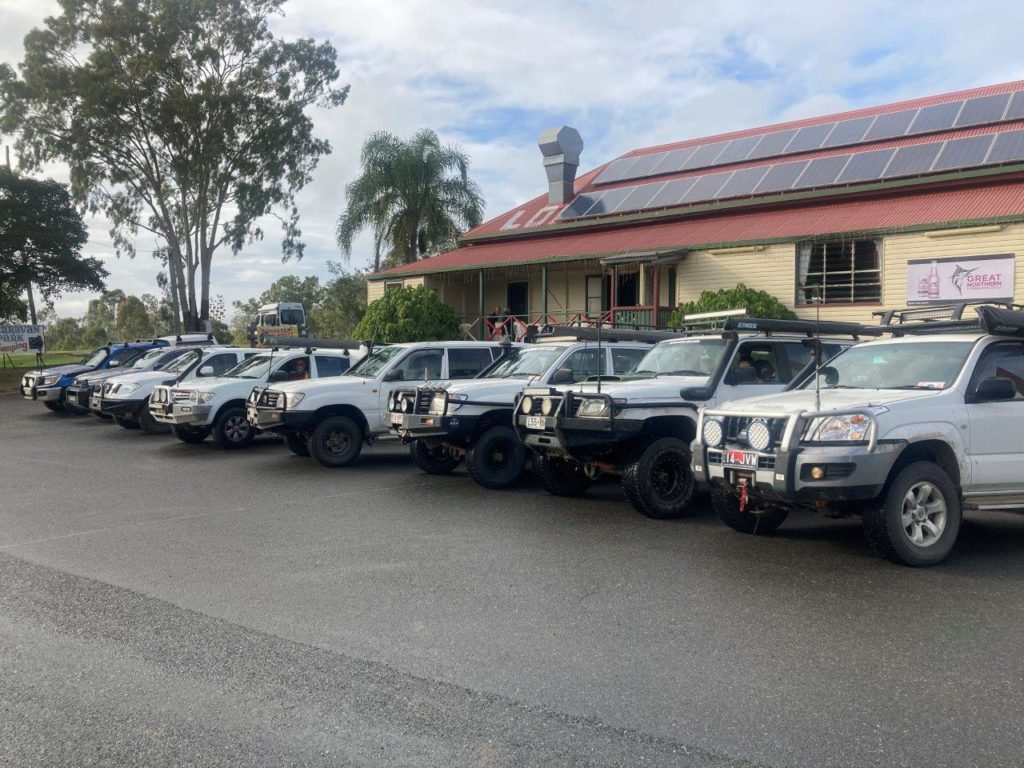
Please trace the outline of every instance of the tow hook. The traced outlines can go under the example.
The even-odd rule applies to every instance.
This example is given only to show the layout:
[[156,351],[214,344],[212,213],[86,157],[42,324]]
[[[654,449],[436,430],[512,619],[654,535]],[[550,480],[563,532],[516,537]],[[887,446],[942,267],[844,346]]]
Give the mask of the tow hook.
[[601,468],[594,464],[585,464],[582,469],[586,477],[592,480],[597,480],[602,471]]
[[747,482],[746,478],[739,481],[739,511],[744,513],[748,502]]

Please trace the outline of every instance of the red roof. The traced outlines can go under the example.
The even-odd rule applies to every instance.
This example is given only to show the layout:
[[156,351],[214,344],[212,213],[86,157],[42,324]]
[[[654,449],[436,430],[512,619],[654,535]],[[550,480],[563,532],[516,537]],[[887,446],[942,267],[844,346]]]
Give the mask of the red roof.
[[744,243],[800,239],[817,235],[880,232],[918,226],[948,226],[995,219],[1024,220],[1024,181],[1021,177],[992,184],[865,199],[843,199],[820,203],[701,216],[661,223],[647,223],[598,231],[589,229],[576,233],[553,233],[527,238],[522,236],[499,242],[470,244],[448,253],[379,273],[385,277],[527,263],[600,257],[619,253],[703,248]]

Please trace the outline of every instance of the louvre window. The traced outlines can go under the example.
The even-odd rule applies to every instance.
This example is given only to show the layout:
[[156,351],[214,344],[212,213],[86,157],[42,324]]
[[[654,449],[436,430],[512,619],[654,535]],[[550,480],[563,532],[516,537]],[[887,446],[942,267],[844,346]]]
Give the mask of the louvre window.
[[879,243],[874,240],[835,240],[829,241],[804,243],[799,246],[797,260],[797,304],[812,304],[819,295],[824,304],[875,303],[881,302],[881,257]]

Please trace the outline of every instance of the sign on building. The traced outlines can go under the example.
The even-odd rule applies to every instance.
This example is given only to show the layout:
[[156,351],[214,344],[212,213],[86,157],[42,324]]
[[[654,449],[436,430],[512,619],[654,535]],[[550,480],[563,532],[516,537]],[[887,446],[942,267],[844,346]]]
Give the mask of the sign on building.
[[44,325],[38,324],[36,325],[0,325],[0,353],[31,352],[44,353]]
[[1012,301],[1014,296],[1015,254],[996,254],[962,258],[945,258],[912,260],[907,263],[907,304],[948,303],[983,300],[998,301]]

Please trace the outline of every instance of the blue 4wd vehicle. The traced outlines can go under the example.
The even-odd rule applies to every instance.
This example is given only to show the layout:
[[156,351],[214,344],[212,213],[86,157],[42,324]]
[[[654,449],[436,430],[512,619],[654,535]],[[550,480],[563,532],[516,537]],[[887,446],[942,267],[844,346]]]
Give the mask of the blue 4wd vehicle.
[[141,341],[109,344],[100,347],[82,358],[80,362],[38,370],[30,371],[23,377],[20,388],[20,393],[25,399],[42,401],[46,408],[52,411],[64,411],[66,390],[79,374],[123,366],[153,348],[170,346],[169,342],[162,340]]

